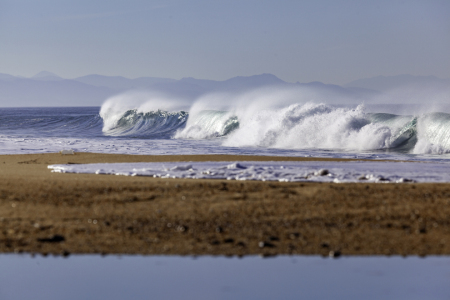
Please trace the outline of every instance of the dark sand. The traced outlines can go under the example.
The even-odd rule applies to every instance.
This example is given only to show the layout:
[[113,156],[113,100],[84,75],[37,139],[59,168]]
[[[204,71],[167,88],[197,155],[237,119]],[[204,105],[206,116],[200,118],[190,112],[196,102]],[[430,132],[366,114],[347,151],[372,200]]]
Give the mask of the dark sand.
[[259,157],[220,155],[186,156],[142,156],[77,153],[73,155],[47,154],[0,156],[0,253],[18,252],[63,254],[77,253],[176,254],[182,255],[313,254],[371,255],[378,254],[424,255],[437,254],[450,254],[450,184],[354,184],[258,182],[215,180],[159,179],[144,177],[131,177],[107,175],[71,174],[51,173],[47,166],[51,164],[81,163],[164,161],[323,160],[331,159],[279,157]]

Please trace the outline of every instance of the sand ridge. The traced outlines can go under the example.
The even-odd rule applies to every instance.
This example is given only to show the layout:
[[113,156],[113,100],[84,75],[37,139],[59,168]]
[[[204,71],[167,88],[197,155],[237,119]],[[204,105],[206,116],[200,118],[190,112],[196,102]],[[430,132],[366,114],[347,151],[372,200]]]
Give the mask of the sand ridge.
[[294,254],[349,255],[390,254],[413,255],[450,254],[450,205],[450,184],[358,184],[261,182],[213,180],[166,179],[105,175],[53,173],[46,167],[50,164],[124,162],[197,161],[306,160],[326,161],[335,159],[314,158],[214,155],[150,156],[83,153],[64,155],[55,153],[51,154],[0,155],[0,251],[4,253],[12,252],[49,253],[66,255],[70,253],[106,253],[203,255]]

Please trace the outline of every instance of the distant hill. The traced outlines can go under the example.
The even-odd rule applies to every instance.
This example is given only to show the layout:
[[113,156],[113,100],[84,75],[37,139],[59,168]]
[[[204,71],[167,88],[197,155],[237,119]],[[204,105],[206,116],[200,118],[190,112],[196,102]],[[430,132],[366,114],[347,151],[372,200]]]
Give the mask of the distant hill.
[[361,102],[366,101],[370,101],[374,97],[380,94],[378,91],[372,89],[356,87],[344,87],[337,85],[329,84],[325,84],[321,82],[315,81],[316,82],[305,83],[301,83],[297,82],[298,87],[299,86],[311,88],[321,91],[323,93],[327,93],[330,97],[335,96],[339,96],[343,98],[347,97],[350,100],[357,99],[355,100]]
[[248,89],[252,89],[264,86],[275,85],[282,85],[289,84],[283,81],[274,75],[270,74],[260,74],[262,75],[244,76],[240,76],[234,77],[224,81],[207,80],[203,79],[197,79],[190,77],[186,78],[182,78],[179,82],[188,83],[194,85],[200,86],[207,91],[222,91],[235,92],[241,90]]
[[12,80],[16,78],[17,77],[8,74],[0,73],[0,80]]
[[57,81],[64,80],[63,78],[53,73],[46,71],[42,71],[33,76],[32,79],[36,80],[47,81]]
[[333,103],[360,103],[364,101],[370,101],[378,92],[367,88],[359,87],[345,87],[318,82],[302,83],[288,83],[271,74],[263,74],[251,76],[238,76],[222,81],[188,78],[177,80],[168,78],[148,77],[143,77],[132,79],[120,76],[106,76],[93,74],[72,79],[65,79],[53,73],[44,71],[30,78],[23,78],[5,74],[0,74],[0,107],[14,106],[100,106],[108,97],[132,90],[149,90],[163,93],[167,95],[188,100],[193,100],[208,93],[221,92],[239,93],[256,89],[270,87],[272,91],[281,88],[299,94],[298,101],[313,101]]
[[415,87],[422,88],[446,88],[450,87],[450,79],[441,79],[434,76],[417,76],[402,74],[404,75],[388,76],[379,76],[375,77],[356,80],[344,85],[344,87],[350,88],[352,87],[369,89],[378,91],[382,92],[386,92],[394,89]]
[[277,86],[286,85],[290,85],[274,75],[270,74],[260,74],[262,75],[247,76],[249,77],[240,76],[234,77],[223,82],[222,89],[233,89],[237,90],[251,88],[257,88],[265,86],[270,86],[279,85]]
[[154,84],[161,83],[175,82],[177,80],[165,78],[147,77],[142,77],[134,79],[131,79],[120,76],[107,76],[99,75],[93,74],[95,75],[89,75],[72,79],[75,81],[81,82],[87,84],[100,87],[105,87],[116,90],[142,89],[149,88]]
[[14,80],[0,80],[0,107],[14,107],[23,106],[27,107],[46,106],[99,106],[107,98],[115,94],[115,92],[105,88],[96,87],[70,80],[42,80],[18,78]]

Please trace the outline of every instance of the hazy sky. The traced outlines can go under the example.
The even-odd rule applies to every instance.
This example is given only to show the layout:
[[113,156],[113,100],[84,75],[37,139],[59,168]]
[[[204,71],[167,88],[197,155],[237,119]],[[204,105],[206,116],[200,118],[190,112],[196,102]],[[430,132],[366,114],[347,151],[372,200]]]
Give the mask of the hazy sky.
[[416,0],[380,0],[374,1],[354,0],[279,1],[245,0],[234,1],[194,0],[153,1],[145,0],[0,0],[0,73],[29,76],[45,69],[64,77],[71,78],[89,74],[118,75],[129,77],[151,76],[176,78],[189,77],[223,80],[234,76],[272,73],[284,80],[292,82],[318,81],[341,84],[364,77],[405,74],[420,75],[433,75],[450,79],[450,0]]

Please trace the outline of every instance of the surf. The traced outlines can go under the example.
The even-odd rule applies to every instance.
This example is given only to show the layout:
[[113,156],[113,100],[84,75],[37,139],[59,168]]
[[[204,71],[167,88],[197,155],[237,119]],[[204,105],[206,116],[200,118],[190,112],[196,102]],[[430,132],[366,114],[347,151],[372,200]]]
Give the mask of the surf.
[[163,101],[145,101],[134,106],[125,105],[120,101],[107,101],[100,111],[100,115],[103,121],[103,135],[119,137],[123,136],[145,138],[192,139],[196,140],[221,139],[222,146],[233,147],[256,147],[280,149],[314,149],[348,151],[391,151],[420,154],[441,154],[450,152],[450,115],[445,113],[426,113],[418,115],[402,115],[378,112],[367,112],[365,105],[349,106],[340,107],[322,103],[286,101],[274,98],[272,103],[264,95],[264,101],[258,101],[258,97],[253,97],[248,101],[243,101],[246,95],[239,95],[235,98],[231,95],[218,101],[216,95],[212,98],[204,97],[185,106],[185,110],[179,110],[168,98]]

